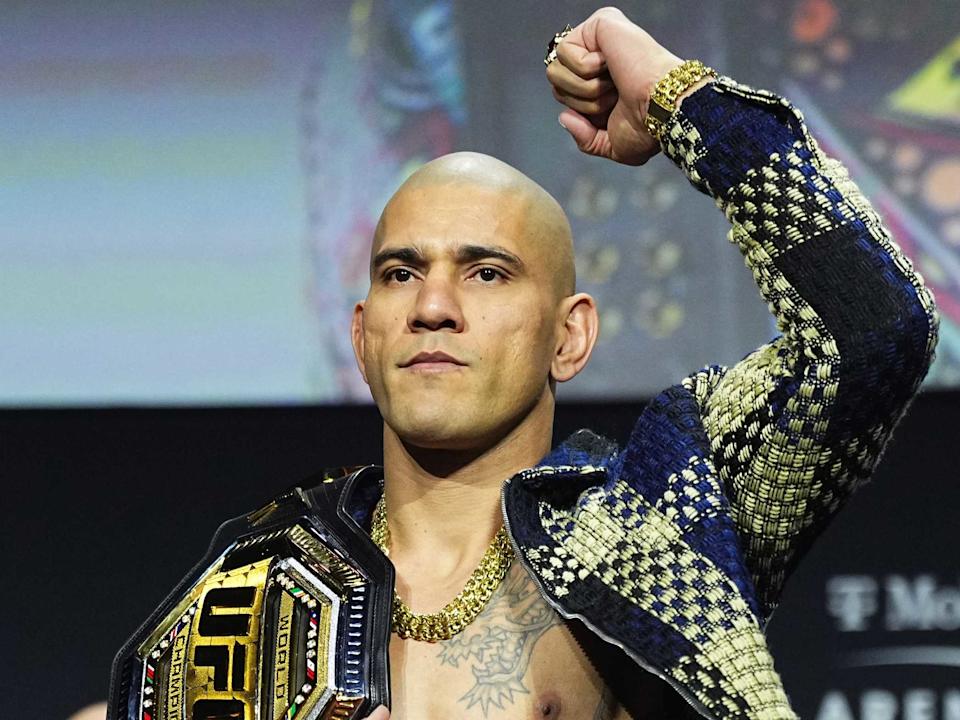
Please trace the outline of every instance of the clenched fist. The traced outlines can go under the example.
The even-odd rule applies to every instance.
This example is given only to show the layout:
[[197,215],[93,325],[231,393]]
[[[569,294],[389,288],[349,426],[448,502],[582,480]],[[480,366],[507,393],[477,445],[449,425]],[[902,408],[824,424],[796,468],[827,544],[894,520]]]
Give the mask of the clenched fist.
[[630,165],[641,165],[660,150],[659,144],[647,131],[644,120],[654,87],[669,71],[682,64],[682,60],[659,44],[644,30],[632,22],[617,8],[602,8],[573,29],[557,46],[557,59],[547,66],[547,75],[555,98],[566,107],[559,119],[583,152]]

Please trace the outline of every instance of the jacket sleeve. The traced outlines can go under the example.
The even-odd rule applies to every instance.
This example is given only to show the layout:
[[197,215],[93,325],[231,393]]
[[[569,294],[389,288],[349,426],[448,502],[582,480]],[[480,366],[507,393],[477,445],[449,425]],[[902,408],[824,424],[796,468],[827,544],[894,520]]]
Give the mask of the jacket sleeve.
[[663,137],[664,150],[697,189],[711,196],[733,225],[728,238],[740,249],[782,333],[729,369],[711,366],[683,381],[697,399],[711,445],[713,459],[727,495],[764,616],[775,608],[783,583],[807,547],[855,489],[868,478],[886,442],[929,367],[937,337],[937,316],[931,293],[840,163],[824,155],[805,127],[802,114],[782,98],[722,78],[689,96],[670,120]]

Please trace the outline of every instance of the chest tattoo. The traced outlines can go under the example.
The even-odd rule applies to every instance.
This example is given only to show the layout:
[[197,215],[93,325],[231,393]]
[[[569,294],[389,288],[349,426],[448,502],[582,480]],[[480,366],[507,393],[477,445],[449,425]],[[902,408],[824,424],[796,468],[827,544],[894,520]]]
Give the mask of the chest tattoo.
[[485,718],[492,708],[503,709],[505,705],[514,703],[516,695],[529,693],[523,682],[536,642],[547,630],[563,621],[541,597],[532,579],[515,563],[497,591],[490,599],[484,609],[471,624],[456,636],[440,643],[441,648],[438,657],[442,664],[458,668],[469,665],[475,683],[459,700],[467,709],[479,706]]

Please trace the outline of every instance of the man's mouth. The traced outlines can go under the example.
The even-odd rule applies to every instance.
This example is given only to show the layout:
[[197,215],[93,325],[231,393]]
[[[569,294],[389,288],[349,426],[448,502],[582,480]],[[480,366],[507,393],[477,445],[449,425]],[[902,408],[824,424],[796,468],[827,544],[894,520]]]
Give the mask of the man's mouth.
[[455,370],[467,364],[456,358],[441,351],[434,351],[432,352],[423,352],[419,353],[400,365],[401,368],[409,369],[413,371],[422,372],[441,372]]

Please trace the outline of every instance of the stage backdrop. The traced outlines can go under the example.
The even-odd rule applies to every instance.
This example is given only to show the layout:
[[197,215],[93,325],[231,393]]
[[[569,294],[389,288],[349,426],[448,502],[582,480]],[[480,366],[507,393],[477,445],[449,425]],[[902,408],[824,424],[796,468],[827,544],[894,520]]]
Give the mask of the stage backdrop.
[[[732,363],[775,332],[737,251],[724,240],[726,223],[663,157],[638,170],[580,156],[560,126],[540,61],[548,38],[565,23],[586,18],[595,3],[426,0],[169,0],[163,1],[8,0],[0,4],[0,174],[0,405],[303,403],[370,399],[354,368],[346,330],[351,307],[366,292],[368,247],[383,202],[407,174],[428,159],[459,148],[490,152],[526,171],[560,199],[574,223],[581,288],[599,297],[603,323],[599,349],[589,370],[562,390],[566,398],[641,398],[708,362]],[[798,103],[826,150],[843,158],[936,293],[943,315],[939,358],[928,383],[942,386],[960,383],[960,21],[952,0],[750,0],[704,3],[691,0],[630,0],[623,9],[679,55],[699,57],[739,80],[780,91]]]

